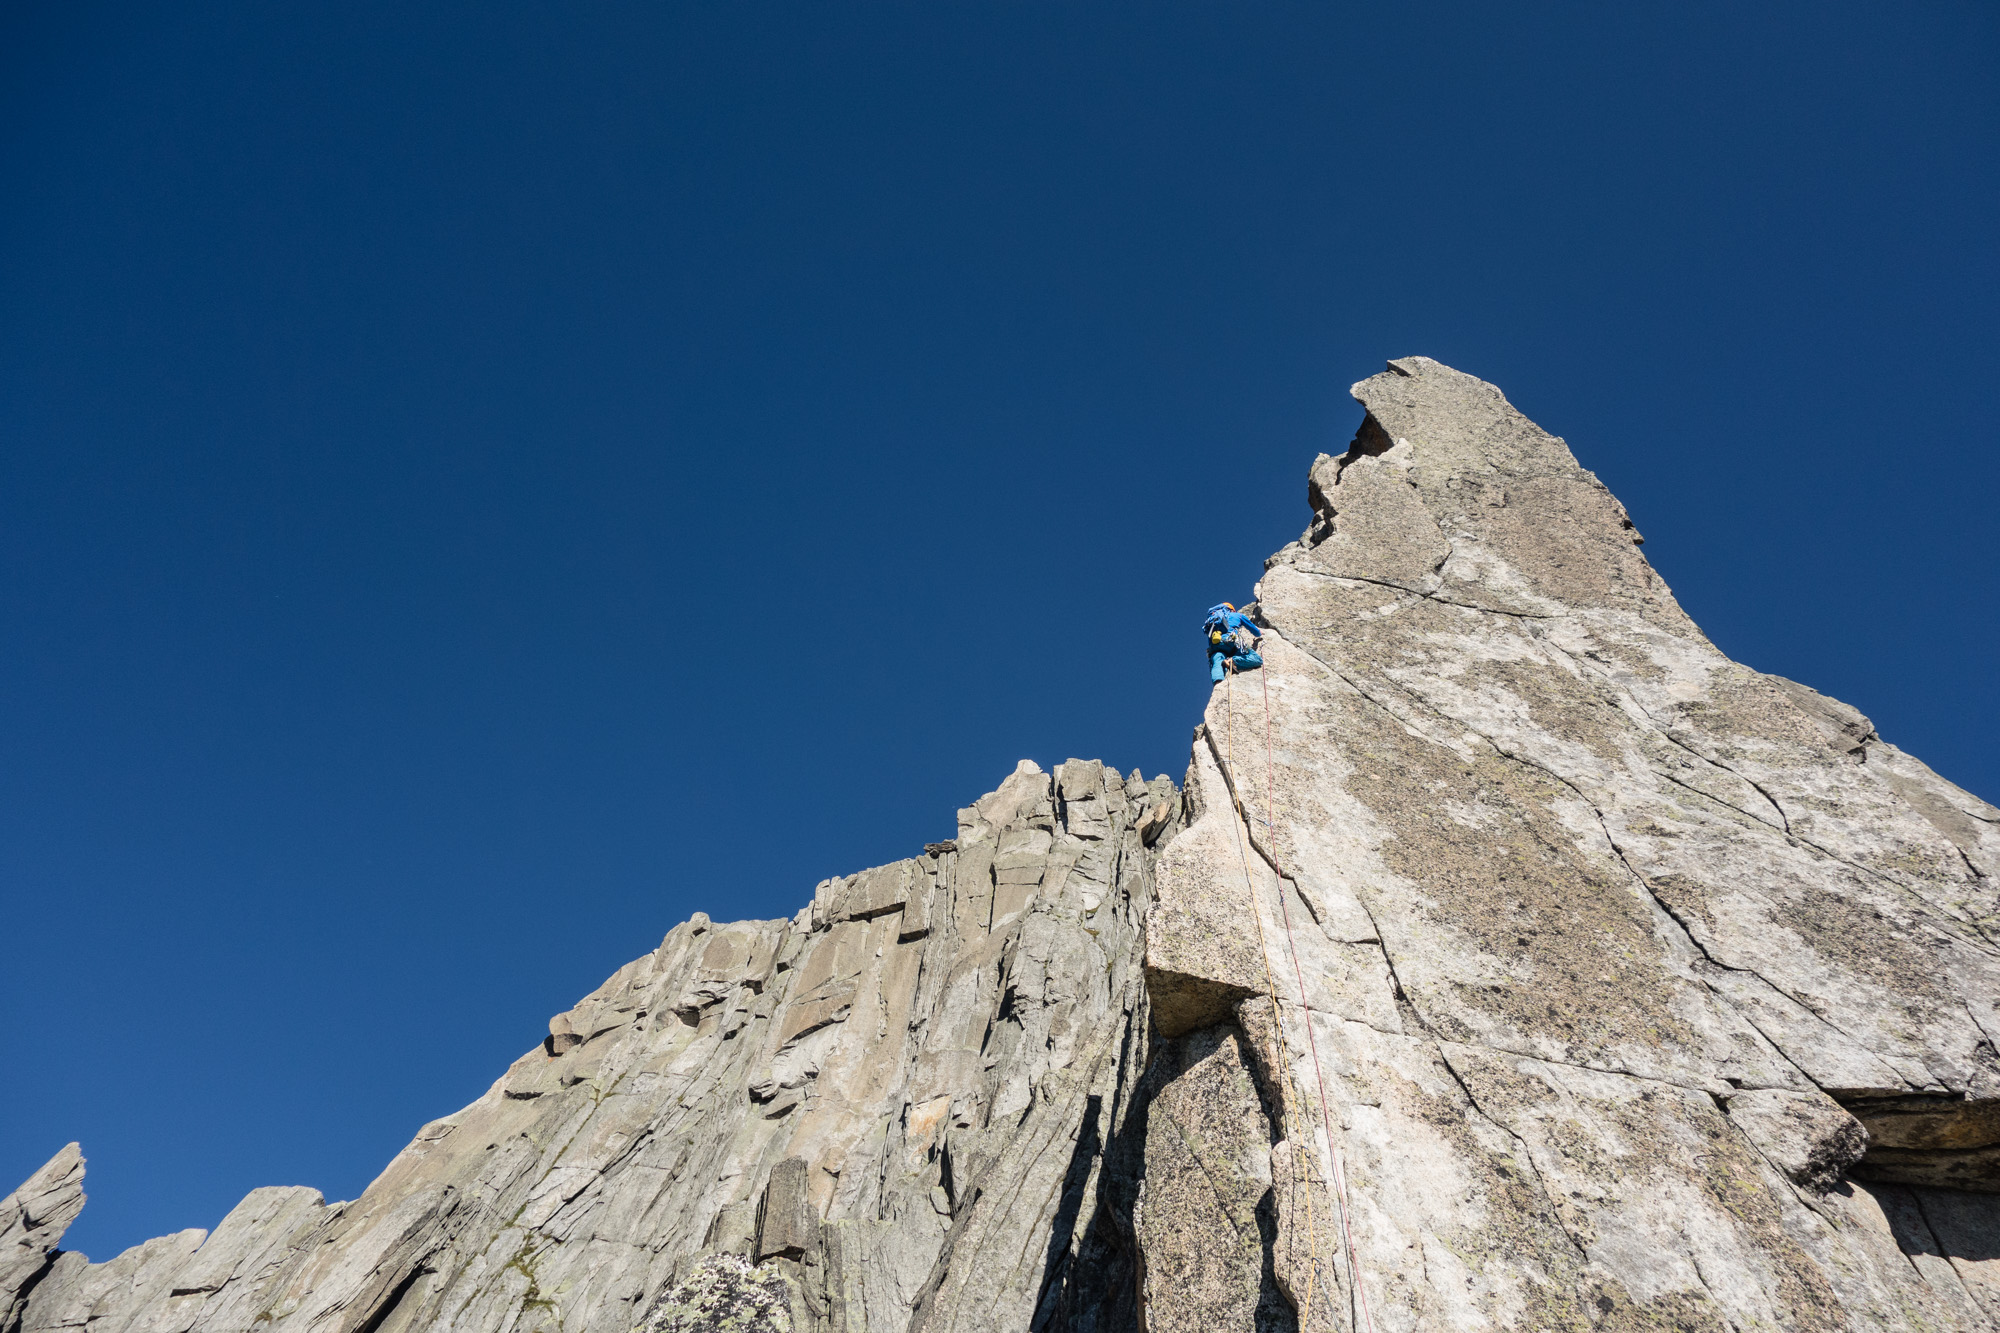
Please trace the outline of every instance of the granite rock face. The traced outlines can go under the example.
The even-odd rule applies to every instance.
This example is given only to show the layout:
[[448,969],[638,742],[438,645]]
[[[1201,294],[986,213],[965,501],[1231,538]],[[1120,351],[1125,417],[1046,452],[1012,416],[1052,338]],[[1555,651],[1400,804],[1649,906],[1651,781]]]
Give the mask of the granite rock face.
[[1378,1326],[1978,1327],[1993,1315],[1994,1196],[1941,1193],[1933,1185],[1992,1191],[2000,1094],[1995,811],[1883,742],[1855,709],[1730,661],[1702,636],[1639,553],[1639,536],[1615,497],[1490,385],[1420,357],[1354,387],[1369,414],[1350,450],[1311,468],[1312,526],[1268,563],[1256,603],[1268,668],[1216,690],[1202,730],[1189,796],[1205,813],[1164,855],[1157,913],[1203,927],[1200,947],[1171,931],[1149,935],[1147,962],[1222,989],[1261,989],[1255,951],[1220,947],[1208,848],[1238,831],[1256,847],[1251,874],[1268,934],[1290,913],[1303,965],[1277,974],[1295,1082],[1327,1090],[1318,1130],[1345,1158],[1357,1270]]
[[1131,1284],[1112,1294],[1068,1282],[1077,1252],[1106,1245],[1093,1229],[1110,1125],[1146,1047],[1139,941],[1155,857],[1139,827],[1159,841],[1179,804],[1175,784],[1073,760],[1047,775],[1029,762],[960,816],[959,837],[916,858],[822,883],[794,919],[717,924],[698,914],[568,1012],[475,1103],[424,1128],[356,1202],[327,1204],[309,1189],[257,1190],[214,1230],[158,1239],[103,1264],[48,1251],[81,1204],[81,1157],[70,1147],[10,1200],[8,1291],[27,1291],[4,1329],[150,1333],[208,1330],[390,1333],[434,1329],[567,1333],[735,1329],[842,1330],[1029,1326],[1043,1306],[1083,1320],[1104,1303],[1131,1305]]
[[86,1201],[82,1186],[84,1163],[79,1144],[71,1142],[0,1203],[0,1329],[10,1328],[18,1321],[32,1288],[56,1260],[57,1246],[65,1229],[80,1213]]
[[825,882],[791,921],[683,924],[571,1010],[476,1103],[427,1127],[356,1202],[327,1204],[309,1189],[256,1190],[214,1230],[155,1239],[101,1265],[55,1247],[84,1199],[75,1144],[0,1205],[0,1332],[588,1333],[1107,1330],[1982,1329],[2000,1327],[2000,813],[1881,740],[1857,710],[1725,658],[1674,603],[1617,499],[1490,385],[1419,357],[1354,387],[1368,414],[1351,448],[1310,468],[1310,527],[1269,561],[1254,607],[1267,666],[1214,689],[1182,787],[1074,759],[1048,774],[1026,762],[919,857]]

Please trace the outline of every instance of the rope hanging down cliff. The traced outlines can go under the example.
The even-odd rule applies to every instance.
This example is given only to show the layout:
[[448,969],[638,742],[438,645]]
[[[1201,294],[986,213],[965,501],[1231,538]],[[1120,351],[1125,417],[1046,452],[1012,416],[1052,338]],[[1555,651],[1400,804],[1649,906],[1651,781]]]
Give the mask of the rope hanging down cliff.
[[[1350,1325],[1374,1333],[1365,1288],[1361,1280],[1353,1238],[1343,1156],[1334,1135],[1301,962],[1291,924],[1275,824],[1274,756],[1268,676],[1261,677],[1266,746],[1266,824],[1271,863],[1278,879],[1278,893],[1287,948],[1293,963],[1301,1010],[1318,1092],[1322,1123],[1333,1169],[1333,1188],[1356,1311],[1350,1314]],[[1236,837],[1272,1008],[1274,1040],[1283,1046],[1282,1002],[1269,964],[1269,952],[1244,845],[1244,828],[1249,820],[1233,760],[1233,680],[1236,670],[1225,670],[1225,770],[1236,815]],[[1307,1175],[1307,1233],[1312,1238],[1307,1267],[1307,1286],[1299,1322],[1301,1330],[1308,1329],[1316,1271],[1317,1229],[1313,1214],[1311,1179]],[[1297,1096],[1290,1063],[1279,1049],[1269,1057],[1274,1070],[1281,1068]],[[1305,1153],[1295,1150],[1293,1161],[1303,1171]]]

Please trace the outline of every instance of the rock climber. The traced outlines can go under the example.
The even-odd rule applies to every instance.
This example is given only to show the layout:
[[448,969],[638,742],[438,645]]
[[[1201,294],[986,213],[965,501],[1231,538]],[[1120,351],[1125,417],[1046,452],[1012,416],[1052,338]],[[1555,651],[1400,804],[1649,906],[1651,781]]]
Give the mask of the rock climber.
[[1241,672],[1263,666],[1261,656],[1239,636],[1245,630],[1252,640],[1261,640],[1261,630],[1230,603],[1225,602],[1210,608],[1203,626],[1208,646],[1212,681],[1220,683],[1226,670]]

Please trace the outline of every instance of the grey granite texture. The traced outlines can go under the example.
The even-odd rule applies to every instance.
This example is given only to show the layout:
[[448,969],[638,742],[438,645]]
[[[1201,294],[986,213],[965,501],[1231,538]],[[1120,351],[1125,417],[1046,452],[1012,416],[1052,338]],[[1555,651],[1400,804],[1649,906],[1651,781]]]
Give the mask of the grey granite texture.
[[[698,914],[568,1012],[473,1105],[426,1126],[356,1202],[326,1204],[310,1189],[257,1190],[214,1230],[163,1237],[99,1265],[53,1246],[81,1205],[82,1158],[72,1146],[8,1200],[6,1287],[11,1330],[399,1333],[417,1329],[544,1331],[787,1327],[853,1330],[908,1326],[1025,1327],[1050,1292],[1081,1306],[1097,1298],[1065,1289],[1060,1277],[1085,1235],[1120,1077],[1146,1045],[1138,941],[1154,857],[1139,829],[1162,841],[1179,803],[1174,785],[1071,760],[1049,775],[1028,763],[960,816],[959,837],[932,854],[824,882],[794,919],[718,925]],[[786,1308],[772,1315],[767,1290],[786,1292]]]
[[698,914],[568,1012],[477,1102],[424,1128],[357,1201],[329,1204],[305,1188],[256,1190],[214,1230],[159,1238],[97,1265],[57,1245],[83,1203],[81,1154],[71,1145],[0,1205],[0,1333],[675,1333],[983,1333],[987,1330],[1936,1330],[2000,1328],[2000,813],[1883,741],[1856,709],[1729,660],[1701,635],[1648,564],[1619,501],[1490,385],[1421,357],[1354,386],[1367,415],[1350,449],[1310,467],[1306,533],[1270,559],[1253,605],[1268,666],[1215,687],[1181,787],[1073,759],[1047,774],[1026,762],[919,857],[824,882],[792,920],[717,924]]

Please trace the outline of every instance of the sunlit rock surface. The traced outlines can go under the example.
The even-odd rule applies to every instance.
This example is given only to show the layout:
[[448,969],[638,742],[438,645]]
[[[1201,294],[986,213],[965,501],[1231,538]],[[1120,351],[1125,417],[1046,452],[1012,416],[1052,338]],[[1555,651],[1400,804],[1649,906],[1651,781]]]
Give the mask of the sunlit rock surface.
[[1888,744],[1849,706],[1729,661],[1705,639],[1650,568],[1618,500],[1490,385],[1419,357],[1354,386],[1368,414],[1350,450],[1310,468],[1310,527],[1269,561],[1255,604],[1267,667],[1215,688],[1182,787],[1075,760],[1047,775],[1026,762],[919,857],[824,883],[791,921],[683,924],[571,1010],[475,1104],[432,1124],[351,1204],[296,1187],[256,1190],[216,1228],[156,1239],[100,1265],[56,1247],[84,1200],[74,1144],[0,1204],[0,1333],[311,1330],[327,1333],[860,1330],[1988,1329],[2000,1322],[1999,813]]

